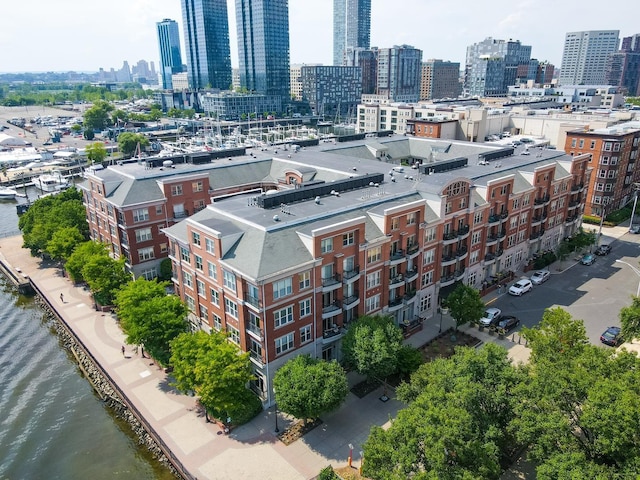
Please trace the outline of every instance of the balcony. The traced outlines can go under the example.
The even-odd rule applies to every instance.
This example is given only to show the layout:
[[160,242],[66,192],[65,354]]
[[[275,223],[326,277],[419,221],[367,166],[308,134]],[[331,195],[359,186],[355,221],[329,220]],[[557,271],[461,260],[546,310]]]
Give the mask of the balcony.
[[405,253],[404,250],[400,249],[399,250],[391,251],[390,256],[390,265],[396,265],[405,261],[406,261]]
[[259,326],[249,323],[246,327],[247,331],[251,334],[250,335],[258,339],[259,340],[263,340],[263,334],[262,330]]
[[409,270],[405,272],[405,283],[409,283],[413,281],[417,278],[419,274],[419,270],[417,266],[414,266],[413,269]]
[[508,219],[509,215],[509,213],[508,211],[504,211],[500,213],[500,219],[504,221],[504,220]]
[[403,274],[397,274],[394,276],[390,276],[389,281],[389,289],[394,288],[396,288],[400,286],[404,283],[404,278]]
[[360,273],[359,270],[359,266],[355,266],[352,270],[347,270],[343,271],[342,278],[343,283],[347,284],[351,283],[355,281],[359,278]]
[[576,193],[581,191],[584,189],[584,185],[583,183],[579,183],[581,184],[572,185],[571,189],[571,193]]
[[549,195],[545,195],[545,196],[538,198],[537,197],[534,201],[534,205],[536,206],[539,206],[547,204],[550,202],[550,197]]
[[456,258],[452,253],[450,254],[446,254],[442,256],[441,262],[441,266],[446,266],[454,264],[456,262]]
[[342,306],[344,310],[348,310],[358,305],[359,303],[359,295],[358,291],[354,291],[351,295],[344,298],[342,302]]
[[408,245],[407,247],[406,254],[407,258],[414,258],[418,255],[420,248],[419,244],[414,244],[412,245]]
[[488,224],[489,226],[493,226],[499,224],[501,217],[500,215],[490,215],[488,220]]
[[577,218],[577,216],[570,216],[566,218],[565,221],[566,224],[570,224],[574,222]]
[[389,300],[388,305],[388,311],[392,312],[393,311],[399,310],[403,305],[403,298],[404,297],[400,296],[393,299]]
[[469,225],[465,225],[461,227],[457,232],[458,239],[461,240],[467,237],[468,237],[469,233],[470,233],[470,229]]
[[500,258],[503,255],[504,251],[503,249],[498,249],[495,253],[495,255],[496,259]]
[[250,355],[250,360],[252,361],[260,367],[264,366],[264,361],[262,357],[262,354],[251,350],[249,351]]
[[537,226],[543,221],[543,217],[540,215],[532,217],[531,221],[531,225],[533,226]]
[[322,307],[322,318],[325,319],[330,318],[337,315],[342,312],[341,304],[339,300],[335,300],[335,301],[327,305]]
[[461,260],[465,258],[468,254],[468,250],[466,246],[464,246],[460,248],[455,252],[455,256],[457,260]]
[[339,340],[346,332],[345,328],[341,328],[334,324],[332,328],[323,331],[323,344],[330,343]]
[[571,210],[577,208],[579,205],[579,201],[575,200],[571,201],[570,201],[568,205],[568,210]]
[[447,274],[449,275],[442,276],[440,280],[440,286],[443,287],[448,286],[454,283],[455,281],[455,276],[452,274]]
[[446,245],[454,243],[458,241],[458,237],[455,231],[451,231],[449,232],[445,232],[443,235],[443,244]]
[[539,231],[531,233],[529,240],[531,244],[535,242],[543,235],[544,231],[544,229],[540,229]]
[[263,307],[262,303],[260,299],[254,296],[245,293],[244,298],[245,303],[257,309],[262,309]]
[[338,274],[333,275],[333,276],[322,279],[322,289],[323,293],[327,293],[340,287],[341,283],[340,275]]
[[493,235],[491,235],[487,237],[485,244],[488,246],[490,246],[496,244],[498,240],[497,236]]
[[496,258],[495,254],[491,253],[488,253],[485,257],[485,262],[484,260],[485,265],[490,265],[494,263],[495,263]]
[[464,277],[466,270],[466,268],[460,268],[454,272],[454,276],[456,281],[461,281]]
[[417,291],[414,289],[413,289],[406,292],[405,293],[403,297],[403,301],[406,302],[411,301],[416,295]]

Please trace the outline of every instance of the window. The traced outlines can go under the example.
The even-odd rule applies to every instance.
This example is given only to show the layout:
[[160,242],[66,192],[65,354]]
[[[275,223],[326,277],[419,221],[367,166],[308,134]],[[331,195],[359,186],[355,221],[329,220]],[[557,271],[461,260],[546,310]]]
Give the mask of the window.
[[579,141],[578,148],[583,148],[584,146],[584,139],[580,139]]
[[369,313],[379,309],[380,307],[380,294],[378,294],[373,296],[366,299],[365,304],[365,309],[367,313]]
[[474,224],[479,224],[483,222],[483,212],[476,212],[474,215]]
[[305,272],[301,273],[298,275],[299,285],[299,289],[302,290],[310,287],[310,271]]
[[303,326],[300,330],[300,343],[303,344],[308,342],[311,341],[311,325]]
[[238,311],[237,304],[229,299],[225,297],[225,312],[234,318],[238,318]]
[[414,225],[416,222],[416,213],[414,212],[407,214],[406,221],[407,225]]
[[301,319],[302,318],[311,314],[311,299],[309,298],[299,302],[299,307],[300,311],[299,315]]
[[527,223],[528,219],[528,212],[525,212],[521,214],[520,219],[520,224],[523,225]]
[[224,286],[230,289],[231,291],[236,292],[236,279],[235,274],[226,270],[223,270],[224,282]]
[[215,254],[215,245],[213,240],[208,238],[205,238],[205,242],[206,250],[207,252],[213,255]]
[[154,249],[154,247],[147,247],[138,250],[139,259],[140,263],[155,258]]
[[[151,228],[143,228],[145,229],[140,229],[135,231],[136,241],[138,243],[150,240],[152,239],[152,232]],[[112,232],[113,235],[116,232]]]
[[149,213],[147,208],[143,208],[145,209],[139,209],[133,210],[133,223],[137,223],[150,220],[149,219]]
[[343,235],[343,246],[349,246],[354,244],[355,234],[354,232],[350,232]]
[[202,297],[206,298],[206,289],[205,284],[203,281],[199,280],[197,280],[196,283],[198,295]]
[[199,255],[194,255],[195,267],[197,270],[202,271],[203,269],[203,262],[202,257],[198,256]]
[[183,247],[180,247],[180,252],[181,260],[185,262],[190,263],[190,251]]
[[431,271],[425,272],[422,276],[422,286],[423,288],[433,283],[433,279],[434,273],[432,269]]
[[460,200],[460,209],[462,209],[466,208],[466,198],[462,197]]
[[531,196],[527,195],[523,197],[522,202],[522,206],[524,207],[529,205],[530,203],[530,197]]
[[293,312],[293,306],[289,306],[279,310],[274,311],[274,327],[277,328],[292,322],[294,321]]
[[473,250],[475,251],[472,251],[469,258],[471,259],[469,261],[470,265],[478,262],[479,255],[479,251],[477,250]]
[[292,294],[292,278],[290,277],[273,283],[273,296],[274,300],[277,300],[288,295]]
[[367,289],[373,288],[380,285],[381,283],[381,272],[379,269],[378,271],[368,274],[367,273],[366,282]]
[[214,328],[218,331],[222,330],[221,329],[222,323],[221,317],[216,314],[213,314]]
[[168,249],[167,244],[165,243],[161,243],[160,246],[160,253],[167,253]]
[[210,289],[211,299],[211,303],[216,306],[220,306],[220,295],[218,291],[214,289]]
[[577,139],[573,138],[571,142],[571,146],[572,148],[576,147],[577,141]]
[[590,143],[590,149],[593,149],[591,150],[595,149],[596,143],[596,141],[592,140]]
[[214,280],[217,281],[217,269],[216,265],[211,262],[208,261],[207,263],[208,267],[208,276]]
[[200,246],[201,244],[200,234],[196,232],[192,232],[192,243],[197,246]]
[[426,250],[423,255],[423,265],[426,265],[434,263],[435,257],[435,249],[429,249],[431,250]]
[[482,231],[480,230],[473,232],[472,237],[471,245],[476,245],[480,243],[482,239]]
[[183,272],[183,281],[184,285],[190,288],[194,287],[193,286],[193,276],[191,273],[187,272]]
[[419,307],[421,312],[424,312],[431,309],[432,305],[432,298],[431,294],[427,294],[429,295],[424,296],[420,301]]
[[163,209],[162,205],[157,205],[156,208],[156,215],[160,216],[161,215],[163,214]]
[[201,320],[208,324],[208,310],[205,306],[201,305],[199,306],[200,310],[200,316]]
[[515,245],[515,235],[509,235],[507,239],[507,247],[509,248]]
[[290,333],[286,335],[276,339],[275,341],[276,355],[282,354],[283,353],[294,348],[294,333]]
[[398,230],[399,228],[399,217],[393,217],[391,223],[391,230]]
[[436,239],[436,235],[437,229],[434,227],[430,228],[425,230],[425,242],[430,242],[435,240]]
[[147,280],[152,280],[158,276],[156,268],[148,268],[150,269],[145,269],[141,271],[141,276]]
[[321,253],[325,254],[333,251],[333,238],[329,237],[331,238],[326,238],[321,240]]
[[240,341],[239,331],[234,327],[228,324],[227,325],[228,338],[234,343],[238,345],[239,345]]
[[177,196],[182,195],[183,191],[182,185],[172,185],[171,188],[171,195],[173,196]]
[[603,165],[608,165],[609,163],[609,156],[604,156],[600,158],[602,159],[601,160],[600,164]]
[[190,311],[195,312],[195,303],[194,299],[190,296],[189,295],[185,295],[185,302],[187,306]]
[[519,198],[518,200],[517,198],[513,200],[513,209],[517,209],[519,206]]
[[510,219],[510,227],[511,229],[515,229],[517,227],[518,223],[518,216],[512,216]]
[[380,246],[369,249],[367,252],[367,264],[368,262],[370,264],[381,260],[381,248]]
[[203,191],[203,182],[201,181],[194,181],[196,182],[192,182],[192,190],[194,193]]

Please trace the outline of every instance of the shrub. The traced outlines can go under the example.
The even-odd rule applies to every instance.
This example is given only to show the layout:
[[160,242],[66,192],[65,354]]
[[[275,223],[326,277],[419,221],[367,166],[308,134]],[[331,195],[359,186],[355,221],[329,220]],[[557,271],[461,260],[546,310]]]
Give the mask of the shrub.
[[331,466],[326,466],[328,467],[323,468],[318,476],[318,480],[338,480],[339,478],[336,474]]
[[584,215],[583,218],[583,223],[598,225],[600,224],[601,218],[597,216],[588,215]]
[[233,411],[227,412],[211,411],[213,417],[222,420],[226,419],[227,415],[231,417],[232,423],[235,426],[243,425],[251,420],[261,412],[264,410],[260,400],[252,391],[248,389],[244,391],[243,398],[238,400],[237,407]]
[[409,345],[404,345],[398,353],[397,370],[400,375],[404,377],[407,377],[417,370],[423,362],[422,355],[419,350]]

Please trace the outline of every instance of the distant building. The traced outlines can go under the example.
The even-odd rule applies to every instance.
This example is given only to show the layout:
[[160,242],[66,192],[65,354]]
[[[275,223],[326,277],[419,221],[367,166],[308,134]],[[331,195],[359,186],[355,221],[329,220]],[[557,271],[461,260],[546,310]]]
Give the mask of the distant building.
[[402,45],[389,48],[380,48],[377,52],[377,94],[384,96],[391,101],[400,102],[417,102],[420,97],[420,86],[422,55],[422,51],[408,45]]
[[619,52],[609,54],[606,66],[606,80],[608,84],[618,86],[623,88],[632,96],[636,96],[640,95],[640,33],[633,36],[623,38],[622,46]]
[[187,69],[190,87],[196,90],[211,88],[226,90],[230,87],[232,82],[227,5],[227,0],[181,0],[187,62]]
[[302,99],[308,101],[313,112],[317,115],[325,115],[332,118],[338,116],[342,118],[349,116],[354,117],[361,95],[362,72],[360,67],[334,66],[319,66],[303,65],[300,69],[300,75],[302,87]]
[[606,83],[606,66],[608,55],[617,51],[619,43],[619,30],[597,30],[593,31],[566,32],[560,74],[558,82],[561,85],[602,85]]
[[178,73],[182,72],[183,64],[180,49],[179,29],[176,21],[169,19],[165,19],[157,24],[158,40],[159,44],[161,76],[163,89],[173,89],[172,75]]
[[333,5],[333,62],[334,66],[346,65],[345,60],[345,54],[348,49],[358,48],[367,49],[370,47],[370,32],[371,0],[334,0]]
[[460,83],[460,64],[457,62],[452,62],[435,59],[431,59],[422,63],[421,71],[420,100],[426,100],[446,98],[457,98],[462,92],[462,87]]
[[236,0],[236,18],[238,34],[238,46],[240,81],[240,85],[252,92],[268,96],[278,95],[282,98],[282,102],[288,102],[290,97],[289,33],[289,21],[288,0]]
[[484,40],[467,47],[465,71],[465,91],[468,95],[481,97],[490,96],[502,96],[507,94],[508,87],[517,83],[518,67],[524,65],[529,66],[531,55],[531,46],[522,45],[520,41],[494,39],[489,37]]
[[172,87],[174,91],[179,91],[188,90],[189,88],[188,80],[188,76],[187,72],[177,73],[172,75]]
[[377,75],[378,65],[377,61],[378,53],[378,48],[365,49],[360,47],[348,47],[346,50],[344,64],[346,66],[356,66],[361,68],[362,72],[362,92],[364,95],[371,94],[375,94],[377,90]]
[[222,91],[217,93],[208,92],[204,92],[199,95],[199,103],[203,111],[213,117],[225,120],[239,120],[257,115],[262,116],[264,112],[274,113],[283,111],[282,102],[282,97],[279,95],[266,95],[255,93],[242,93],[227,91]]

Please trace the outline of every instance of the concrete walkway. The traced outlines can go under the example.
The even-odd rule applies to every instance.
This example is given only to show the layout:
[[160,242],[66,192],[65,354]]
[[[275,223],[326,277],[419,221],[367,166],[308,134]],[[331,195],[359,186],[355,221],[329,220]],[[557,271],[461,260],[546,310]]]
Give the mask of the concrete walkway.
[[[339,410],[323,416],[324,423],[287,447],[275,435],[275,418],[273,410],[265,411],[248,424],[235,429],[225,436],[215,424],[206,423],[193,397],[181,394],[171,387],[166,374],[153,361],[144,358],[127,346],[124,356],[121,351],[125,337],[112,315],[95,311],[89,292],[72,284],[58,268],[45,265],[22,247],[22,237],[0,238],[0,261],[13,269],[29,276],[53,308],[94,356],[194,478],[219,480],[224,479],[302,480],[314,478],[326,465],[342,466],[348,463],[349,443],[354,445],[354,466],[359,466],[360,452],[372,425],[384,425],[404,406],[393,398],[386,402],[380,402],[381,388],[361,399],[350,393],[345,403]],[[518,343],[518,334],[499,339],[475,328],[470,333],[484,342],[496,342],[506,347],[512,360],[527,362],[529,349]],[[440,320],[437,316],[426,321],[422,330],[408,339],[408,343],[419,347],[439,334]],[[603,243],[612,241],[628,231],[623,226],[603,231]],[[290,420],[279,414],[278,422],[281,432]],[[443,330],[453,325],[451,319],[446,317],[441,321]],[[349,374],[350,384],[359,379]],[[495,299],[495,295],[484,299],[488,303]],[[467,325],[460,330],[470,330]]]

